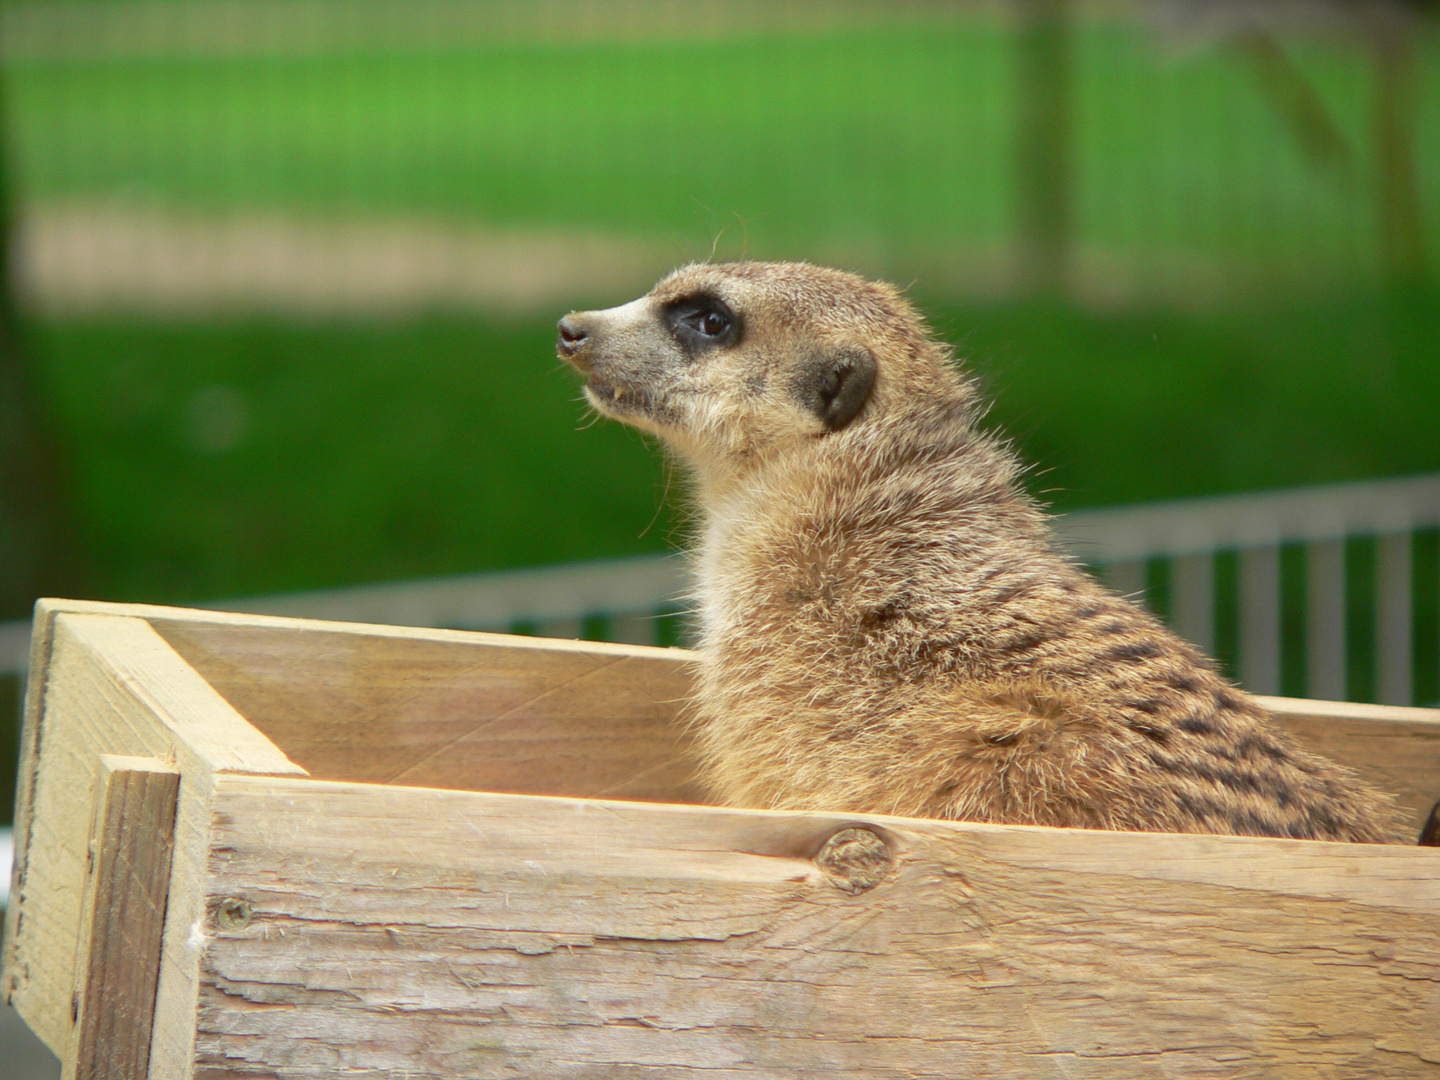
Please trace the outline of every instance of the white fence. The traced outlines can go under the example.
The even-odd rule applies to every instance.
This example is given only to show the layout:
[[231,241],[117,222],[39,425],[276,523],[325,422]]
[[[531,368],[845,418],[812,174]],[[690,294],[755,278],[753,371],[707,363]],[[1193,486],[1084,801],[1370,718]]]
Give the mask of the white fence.
[[[1217,644],[1217,559],[1232,555],[1238,562],[1237,666],[1239,679],[1253,692],[1276,695],[1282,689],[1281,550],[1293,544],[1303,553],[1305,696],[1344,700],[1350,651],[1358,645],[1347,633],[1347,581],[1345,545],[1358,538],[1375,539],[1374,697],[1386,704],[1411,704],[1414,698],[1416,601],[1414,558],[1417,533],[1440,525],[1440,474],[1417,477],[1080,512],[1057,518],[1058,531],[1077,558],[1098,569],[1117,590],[1143,598],[1148,573],[1168,571],[1171,620],[1180,634],[1212,653]],[[509,631],[643,643],[674,643],[685,584],[684,559],[671,555],[216,602],[218,609],[351,621]],[[24,670],[28,626],[16,623],[0,626],[0,672]]]
[[1305,696],[1328,700],[1345,699],[1349,652],[1359,644],[1347,639],[1347,588],[1359,584],[1347,579],[1345,549],[1348,540],[1374,538],[1374,697],[1383,704],[1412,705],[1415,671],[1416,579],[1413,557],[1418,532],[1440,525],[1440,475],[1328,486],[1072,514],[1059,524],[1076,554],[1101,568],[1108,581],[1121,592],[1141,593],[1152,559],[1169,563],[1170,618],[1178,633],[1210,652],[1216,645],[1216,557],[1229,551],[1238,555],[1238,677],[1251,692],[1274,695],[1281,691],[1281,550],[1288,545],[1300,545],[1304,564]]

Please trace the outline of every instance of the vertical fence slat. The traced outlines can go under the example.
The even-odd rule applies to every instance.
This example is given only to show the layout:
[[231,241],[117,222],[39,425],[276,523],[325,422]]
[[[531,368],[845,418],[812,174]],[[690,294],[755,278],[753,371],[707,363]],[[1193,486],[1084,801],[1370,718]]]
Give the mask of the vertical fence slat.
[[582,637],[582,619],[578,617],[568,619],[548,620],[537,623],[535,627],[535,636],[558,639],[578,639]]
[[1413,623],[1411,537],[1408,532],[1378,536],[1376,555],[1376,686],[1379,701],[1384,704],[1411,705],[1413,689],[1413,662],[1412,627]]
[[1213,654],[1215,647],[1215,575],[1213,554],[1176,557],[1172,562],[1171,581],[1172,608],[1176,633],[1208,654]]
[[1103,569],[1103,576],[1106,583],[1111,589],[1128,598],[1143,603],[1146,584],[1146,562],[1142,560],[1107,563]]
[[1240,554],[1240,675],[1245,688],[1253,693],[1271,695],[1278,694],[1280,687],[1280,583],[1278,546],[1246,550]]
[[632,614],[613,618],[610,622],[610,634],[608,640],[618,643],[644,645],[655,645],[657,640],[657,620],[654,616],[646,614]]
[[1344,540],[1326,540],[1306,545],[1306,602],[1307,666],[1306,693],[1310,698],[1322,700],[1343,700],[1346,696],[1345,581]]

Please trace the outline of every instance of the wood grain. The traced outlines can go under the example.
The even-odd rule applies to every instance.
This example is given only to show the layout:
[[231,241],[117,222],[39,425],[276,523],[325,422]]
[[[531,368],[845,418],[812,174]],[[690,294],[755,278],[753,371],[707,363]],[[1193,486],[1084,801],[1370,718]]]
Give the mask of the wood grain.
[[[214,843],[205,889],[210,910],[243,899],[252,914],[240,930],[209,925],[196,1044],[199,1075],[597,1078],[702,1075],[750,1080],[837,1074],[855,1078],[1302,1077],[1306,1078],[1435,1077],[1440,1056],[1440,852],[1425,849],[1214,837],[1111,833],[614,803],[230,777],[216,779]],[[864,892],[846,890],[812,860],[834,833],[864,823],[885,841],[894,869]]]
[[147,1077],[156,991],[160,971],[162,934],[169,887],[179,775],[174,768],[152,759],[102,755],[96,802],[98,811],[91,838],[84,909],[90,913],[88,925],[82,930],[70,1054],[77,1080],[143,1080]]
[[[689,686],[690,654],[671,650],[52,601],[42,606],[24,731],[16,883],[5,947],[5,987],[22,1015],[75,1073],[86,1029],[96,987],[94,939],[108,917],[85,870],[93,820],[110,821],[111,754],[151,757],[181,777],[148,1075],[157,1080],[263,1077],[663,1077],[700,1074],[744,1080],[837,1074],[861,1078],[1050,1077],[1440,1077],[1440,850],[1238,838],[1106,833],[438,790],[463,787],[694,802],[687,742],[676,717]],[[1301,739],[1398,794],[1419,819],[1440,796],[1440,712],[1267,699],[1264,704]],[[127,1022],[97,1005],[95,1032]]]
[[538,639],[474,633],[418,632],[404,636],[376,635],[373,628],[312,624],[276,626],[153,618],[157,631],[245,717],[316,778],[507,792],[682,802],[702,802],[686,731],[674,720],[690,690],[690,654],[677,650]]

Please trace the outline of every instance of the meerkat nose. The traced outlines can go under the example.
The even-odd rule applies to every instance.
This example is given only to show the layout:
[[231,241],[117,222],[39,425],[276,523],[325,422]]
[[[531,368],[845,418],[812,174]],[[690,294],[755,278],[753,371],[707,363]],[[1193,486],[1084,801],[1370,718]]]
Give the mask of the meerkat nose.
[[559,320],[558,327],[557,352],[565,360],[578,360],[590,341],[590,335],[583,322],[583,315],[573,312]]

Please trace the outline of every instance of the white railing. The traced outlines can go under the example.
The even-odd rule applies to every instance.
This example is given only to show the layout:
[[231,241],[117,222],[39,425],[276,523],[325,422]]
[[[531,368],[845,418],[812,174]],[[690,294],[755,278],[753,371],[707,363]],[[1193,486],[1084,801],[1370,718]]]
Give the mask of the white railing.
[[[1078,512],[1055,519],[1063,541],[1080,560],[1099,570],[1114,588],[1143,600],[1151,565],[1169,567],[1171,620],[1180,634],[1211,653],[1216,647],[1216,560],[1230,552],[1238,560],[1238,676],[1256,694],[1281,692],[1281,549],[1299,544],[1304,558],[1306,697],[1345,699],[1348,652],[1358,643],[1347,641],[1345,543],[1352,538],[1375,538],[1375,697],[1387,705],[1413,703],[1415,596],[1412,553],[1416,532],[1440,525],[1440,473],[1416,477]],[[216,602],[218,609],[350,621],[508,631],[642,643],[672,643],[685,585],[685,566],[680,556],[662,555],[583,564]],[[0,672],[24,670],[28,625],[0,624]]]
[[1211,653],[1216,643],[1216,555],[1234,551],[1238,557],[1238,676],[1251,692],[1274,695],[1281,691],[1281,549],[1288,545],[1303,545],[1306,677],[1305,696],[1328,700],[1345,699],[1349,650],[1358,643],[1347,641],[1345,544],[1350,538],[1375,538],[1374,622],[1375,696],[1382,704],[1412,704],[1415,663],[1413,640],[1415,591],[1412,557],[1417,532],[1440,524],[1440,474],[1075,513],[1058,522],[1069,544],[1080,557],[1100,567],[1108,582],[1123,593],[1142,594],[1151,560],[1169,562],[1172,622],[1181,635]]

